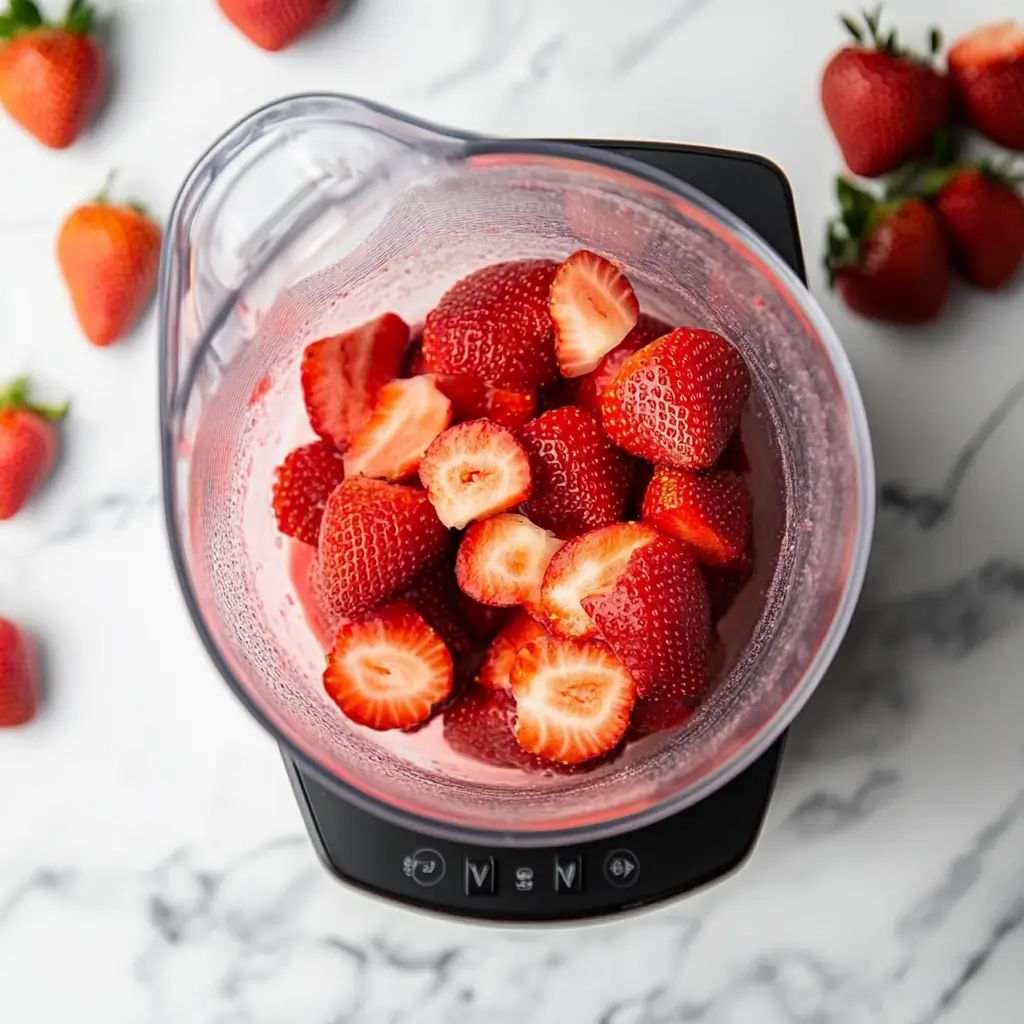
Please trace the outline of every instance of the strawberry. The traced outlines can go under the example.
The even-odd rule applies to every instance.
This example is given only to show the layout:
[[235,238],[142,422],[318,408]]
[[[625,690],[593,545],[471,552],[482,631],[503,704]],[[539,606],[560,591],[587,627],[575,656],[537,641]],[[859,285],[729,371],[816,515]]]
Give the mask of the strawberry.
[[537,401],[536,395],[529,391],[517,391],[492,387],[475,374],[443,374],[435,376],[436,386],[451,400],[453,409],[453,421],[457,423],[471,420],[488,419],[511,430],[519,428],[533,417],[536,411]]
[[714,566],[723,566],[735,561],[747,547],[751,530],[752,498],[744,480],[736,474],[721,470],[699,475],[660,466],[656,470],[646,492],[643,507],[643,519],[659,529],[688,543],[699,562]]
[[882,201],[839,177],[836,186],[842,214],[829,225],[825,262],[830,284],[836,286],[847,305],[856,312],[871,319],[903,324],[920,324],[936,318],[945,305],[951,283],[951,264],[947,241],[938,217],[927,204],[916,198],[900,198]]
[[634,680],[625,667],[605,645],[594,641],[583,642],[552,637],[537,637],[520,650],[512,666],[510,677],[516,704],[515,737],[526,751],[559,763],[575,765],[615,749],[625,734],[636,695]]
[[592,414],[572,406],[565,406],[543,414],[524,426],[519,433],[520,440],[530,459],[533,481],[530,497],[524,504],[524,511],[535,522],[563,539],[619,520],[623,513],[629,488],[630,466],[628,458],[610,443],[598,419]]
[[420,467],[420,478],[442,523],[451,528],[463,529],[469,522],[509,509],[529,496],[531,488],[531,474],[529,457],[511,432],[487,420],[475,420],[451,427],[435,438],[427,450]]
[[425,376],[393,380],[380,389],[369,419],[354,439],[344,457],[346,475],[377,477],[393,480],[403,480],[416,473],[425,452],[434,439],[447,428],[451,421],[451,401],[436,388],[433,376]]
[[67,404],[56,406],[41,405],[29,403],[27,397],[29,383],[27,378],[18,378],[0,389],[0,520],[10,519],[19,511],[50,474],[58,457],[59,443],[54,423],[63,418],[67,411]]
[[287,47],[322,21],[335,5],[335,0],[218,0],[218,4],[225,17],[254,44],[267,51],[278,51]]
[[115,204],[109,200],[109,181],[103,191],[90,202],[73,210],[62,224],[57,241],[57,260],[79,323],[87,339],[96,346],[105,347],[118,340],[131,329],[146,307],[156,286],[162,236],[162,230],[137,203]]
[[722,567],[716,567],[705,565],[701,568],[708,594],[711,622],[716,623],[728,612],[735,600],[752,576],[753,570],[753,549],[749,546],[734,562]]
[[540,585],[549,561],[561,544],[552,534],[538,526],[521,514],[502,513],[492,518],[473,523],[463,536],[456,558],[456,577],[462,590],[472,598],[484,604],[500,606],[527,605],[531,610],[540,608]]
[[[408,378],[423,375],[430,372],[422,352],[422,332],[417,336],[413,337],[409,344],[404,356],[399,374],[402,378]],[[440,385],[440,376],[438,380]]]
[[537,408],[541,413],[546,412],[569,405],[577,405],[577,396],[578,384],[587,378],[580,378],[575,380],[561,379],[555,384],[541,390],[537,396]]
[[721,454],[739,422],[750,388],[750,377],[742,356],[729,342],[714,332],[693,328],[678,328],[629,357],[602,398],[602,420],[611,440],[636,456],[682,469],[698,470],[711,467]]
[[[949,80],[934,69],[927,60],[899,47],[894,30],[883,34],[879,27],[880,9],[865,15],[869,39],[856,21],[843,16],[842,21],[857,44],[841,48],[826,65],[821,84],[821,103],[849,170],[861,176],[874,177],[890,172],[911,158],[927,152],[937,134],[950,120],[952,90]],[[942,44],[939,32],[933,29],[930,34],[932,57]]]
[[562,375],[569,378],[579,377],[594,370],[606,354],[621,344],[637,324],[639,305],[631,284],[621,270],[607,259],[587,250],[579,250],[566,259],[558,268],[551,284],[550,301],[550,314],[555,326],[555,352]]
[[995,142],[1010,149],[1024,151],[1024,24],[1011,20],[980,27],[957,42],[948,53],[947,62],[960,105],[972,125]]
[[457,587],[453,569],[449,560],[443,558],[430,566],[418,575],[399,595],[400,599],[409,602],[439,635],[454,658],[467,655],[474,645],[461,620],[459,601],[460,592]]
[[951,242],[954,262],[971,282],[984,289],[999,289],[1012,278],[1024,259],[1024,201],[1016,189],[1014,179],[991,165],[985,164],[975,167],[961,167],[933,173],[934,183],[940,185],[937,193],[936,210]]
[[16,122],[47,146],[58,150],[70,146],[90,121],[102,99],[108,76],[105,56],[94,38],[95,12],[87,0],[71,0],[63,20],[58,23],[46,23],[33,0],[11,0],[6,14],[0,14],[0,102]]
[[639,697],[671,692],[687,698],[698,696],[707,685],[705,661],[710,631],[708,596],[698,565],[687,545],[675,538],[663,535],[635,551],[612,588],[604,594],[581,599],[582,607],[593,619],[600,635],[633,675]]
[[492,641],[480,670],[478,681],[481,686],[492,689],[511,689],[510,670],[520,650],[531,640],[547,635],[547,631],[540,623],[524,610],[518,608],[513,616]]
[[463,621],[469,632],[478,643],[487,644],[511,619],[515,613],[514,607],[502,607],[487,605],[475,600],[460,590],[458,596],[458,605]]
[[419,573],[445,553],[449,542],[448,531],[438,519],[425,493],[417,488],[358,477],[344,481],[329,497],[325,508],[319,541],[319,556],[322,597],[330,611],[339,615],[352,615],[370,608],[394,595],[413,580]]
[[278,528],[284,534],[309,545],[317,546],[324,508],[331,493],[344,479],[344,464],[341,454],[332,446],[320,440],[300,447],[290,452],[276,469],[272,490],[272,504]]
[[443,374],[474,373],[493,386],[504,389],[531,391],[558,380],[558,368],[554,353],[553,328],[548,308],[551,283],[557,267],[552,261],[526,260],[495,264],[476,271],[453,285],[426,318],[422,350],[432,372]]
[[25,724],[34,718],[37,712],[39,696],[38,663],[34,645],[26,633],[9,620],[0,617],[0,728],[13,727]]
[[367,422],[381,388],[398,375],[409,338],[409,328],[401,318],[392,313],[387,313],[351,330],[315,341],[304,349],[301,367],[301,383],[310,426],[319,436],[344,452]]
[[641,313],[636,325],[626,336],[621,343],[605,355],[595,369],[579,379],[574,403],[596,415],[601,416],[601,399],[626,360],[632,355],[651,342],[671,332],[672,326]]
[[677,692],[668,689],[644,698],[637,698],[631,715],[629,726],[626,736],[627,740],[637,740],[654,733],[676,728],[690,719],[696,711],[694,702]]
[[615,584],[625,569],[633,552],[657,539],[660,535],[653,527],[636,523],[621,523],[596,529],[569,541],[556,552],[549,563],[541,586],[541,602],[544,614],[553,633],[564,638],[588,639],[598,636],[597,627],[590,615],[582,608],[582,599],[606,594]]
[[340,626],[322,679],[328,695],[348,718],[357,723],[376,730],[404,728],[427,719],[435,706],[450,693],[453,682],[453,664],[451,656],[443,641],[414,607],[406,601],[394,601]]

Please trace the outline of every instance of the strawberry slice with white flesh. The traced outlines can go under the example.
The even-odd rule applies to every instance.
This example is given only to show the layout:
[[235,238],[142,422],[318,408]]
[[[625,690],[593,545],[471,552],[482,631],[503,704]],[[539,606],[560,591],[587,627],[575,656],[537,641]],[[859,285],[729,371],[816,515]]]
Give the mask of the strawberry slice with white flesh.
[[544,614],[554,634],[565,638],[588,639],[598,636],[597,625],[581,604],[584,599],[602,596],[612,589],[625,569],[633,552],[655,541],[660,534],[653,527],[638,523],[621,523],[593,530],[569,541],[553,556],[546,570],[541,589],[541,602]]
[[430,374],[406,379],[393,380],[381,389],[368,422],[354,439],[344,459],[346,477],[364,476],[400,481],[415,473],[429,445],[451,423],[452,409],[450,400],[436,387],[434,377]]
[[530,461],[524,449],[509,430],[485,419],[455,425],[436,437],[427,450],[419,469],[420,479],[441,522],[449,528],[461,529],[471,522],[509,509],[528,498],[531,488]]
[[310,425],[322,439],[344,452],[367,421],[380,389],[398,375],[410,334],[409,326],[396,314],[387,313],[352,330],[315,341],[304,349],[301,367],[301,384]]
[[350,720],[375,730],[405,728],[427,719],[435,706],[450,693],[453,681],[453,662],[445,644],[412,605],[405,601],[394,601],[341,625],[327,659],[323,680],[327,694]]
[[511,671],[512,690],[516,703],[515,737],[524,750],[562,764],[575,764],[589,760],[613,749],[625,734],[636,697],[635,684],[629,672],[606,646],[594,641],[583,642],[542,636],[530,642],[519,652]]
[[463,536],[456,559],[456,577],[460,587],[467,595],[484,604],[500,606],[526,605],[531,612],[535,609],[540,613],[540,585],[549,561],[562,544],[553,534],[537,526],[524,516],[511,513],[504,513],[472,524]]
[[489,689],[507,689],[511,687],[510,673],[519,651],[534,639],[548,635],[546,628],[525,610],[517,609],[512,618],[493,639],[479,671],[478,680],[479,685]]
[[552,281],[550,297],[550,314],[555,326],[555,346],[556,356],[562,375],[570,378],[582,376],[594,370],[606,354],[618,346],[636,325],[639,315],[639,304],[630,282],[617,266],[603,257],[586,249],[573,254],[560,265]]

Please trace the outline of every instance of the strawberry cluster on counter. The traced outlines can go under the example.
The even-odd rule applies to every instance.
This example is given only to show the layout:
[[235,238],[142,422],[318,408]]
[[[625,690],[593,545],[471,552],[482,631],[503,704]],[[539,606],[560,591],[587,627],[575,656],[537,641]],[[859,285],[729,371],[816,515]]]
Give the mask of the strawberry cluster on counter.
[[545,260],[511,261],[482,268],[454,284],[429,313],[418,336],[394,313],[309,345],[302,355],[301,380],[309,421],[319,439],[288,454],[275,473],[271,500],[280,532],[316,549],[310,577],[319,612],[333,633],[323,679],[327,694],[350,720],[373,729],[417,729],[440,715],[447,745],[459,753],[502,767],[567,772],[601,763],[628,740],[682,724],[711,684],[714,625],[752,572],[751,506],[738,427],[751,385],[744,359],[727,340],[710,331],[662,323],[641,313],[633,288],[619,266],[584,249],[559,264]]
[[864,26],[849,17],[841,19],[855,41],[836,53],[825,68],[821,85],[822,107],[850,172],[869,179],[890,175],[883,189],[860,187],[841,176],[836,183],[840,214],[828,227],[825,260],[829,281],[852,310],[871,319],[901,324],[920,324],[936,319],[946,304],[954,269],[976,287],[995,291],[1011,281],[1024,261],[1024,201],[1019,190],[1024,177],[1005,161],[960,158],[966,127],[1008,150],[1024,151],[1024,24],[1010,21],[980,27],[955,43],[947,54],[948,74],[934,64],[942,44],[939,30],[930,31],[930,56],[922,57],[900,46],[895,32],[882,30],[879,8],[864,15]]

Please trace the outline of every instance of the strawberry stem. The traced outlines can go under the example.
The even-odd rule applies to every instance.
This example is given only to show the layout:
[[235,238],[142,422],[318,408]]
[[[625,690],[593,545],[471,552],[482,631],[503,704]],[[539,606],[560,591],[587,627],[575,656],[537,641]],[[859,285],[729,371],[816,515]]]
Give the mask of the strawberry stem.
[[91,35],[95,29],[96,23],[96,11],[87,0],[70,0],[63,22],[63,27],[73,33],[85,36]]
[[881,3],[871,10],[862,10],[861,14],[866,30],[854,18],[847,15],[840,15],[840,21],[859,46],[869,45],[880,52],[929,65],[942,47],[942,32],[934,27],[928,32],[928,56],[915,53],[900,46],[896,29],[891,29],[886,32],[882,31],[881,24],[883,7]]
[[14,379],[0,389],[0,412],[23,410],[31,412],[45,419],[52,421],[57,421],[65,417],[69,409],[69,402],[58,405],[32,403],[28,401],[28,393],[30,382],[28,377],[23,376]]
[[96,204],[105,205],[109,203],[112,189],[118,173],[117,168],[112,168],[108,172],[103,184],[99,192],[95,194],[91,201]]
[[88,0],[71,0],[62,22],[51,22],[46,20],[34,0],[9,0],[6,13],[0,14],[0,41],[9,40],[22,33],[45,27],[56,27],[80,35],[91,35],[96,27],[96,12]]

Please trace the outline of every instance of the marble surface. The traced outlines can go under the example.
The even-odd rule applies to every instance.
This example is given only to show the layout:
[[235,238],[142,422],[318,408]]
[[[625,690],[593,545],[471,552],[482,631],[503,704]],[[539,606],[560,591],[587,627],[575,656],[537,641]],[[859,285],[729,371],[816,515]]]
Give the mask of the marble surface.
[[[18,521],[0,526],[0,610],[32,627],[45,646],[49,701],[32,727],[0,736],[0,1021],[35,1024],[72,1020],[110,1024],[442,1024],[558,1021],[562,1024],[869,1024],[1001,1024],[1022,1019],[1024,996],[1024,535],[1022,287],[993,297],[958,291],[939,325],[910,332],[877,328],[848,315],[825,290],[817,264],[837,155],[816,104],[817,72],[839,37],[832,4],[811,0],[432,0],[359,0],[322,34],[277,57],[258,53],[223,23],[211,0],[109,0],[117,82],[101,123],[68,153],[45,152],[0,118],[0,377],[28,370],[49,397],[71,396],[65,457],[51,486]],[[858,615],[837,663],[796,725],[761,843],[741,874],[698,896],[631,921],[583,929],[514,933],[425,919],[346,891],[323,874],[306,839],[274,746],[227,693],[194,637],[172,574],[158,505],[155,324],[151,314],[129,342],[106,352],[92,349],[78,336],[53,265],[53,238],[62,213],[118,166],[123,187],[164,213],[198,152],[238,116],[276,96],[315,88],[358,93],[439,121],[490,132],[686,140],[765,152],[784,166],[794,185],[814,290],[835,322],[860,380],[874,433],[882,500],[871,567]],[[961,0],[901,0],[889,10],[913,39],[934,19],[956,34],[973,20]],[[984,17],[1020,13],[1019,0],[986,0]]]

